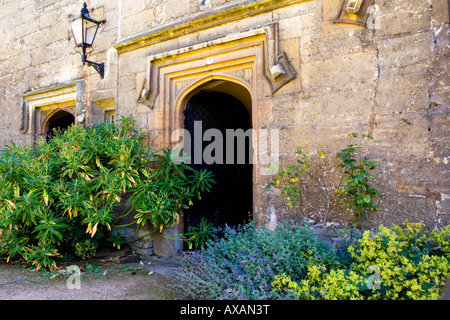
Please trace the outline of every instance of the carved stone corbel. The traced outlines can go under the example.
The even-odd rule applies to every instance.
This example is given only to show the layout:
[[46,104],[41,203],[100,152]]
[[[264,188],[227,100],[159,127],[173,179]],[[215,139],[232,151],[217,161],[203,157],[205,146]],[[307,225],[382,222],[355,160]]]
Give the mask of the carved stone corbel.
[[278,23],[276,22],[266,26],[266,34],[268,49],[268,62],[265,66],[265,70],[264,74],[270,85],[272,94],[297,76],[297,74],[292,66],[289,61],[285,52],[280,52],[279,45],[279,40],[278,36],[279,32],[278,27]]
[[[150,60],[148,61],[147,72],[147,76],[145,80],[144,81],[140,96],[138,100],[138,103],[140,103],[146,106],[150,109],[153,110],[156,97],[157,93],[157,90],[151,90],[151,85],[152,73],[152,61]],[[159,80],[155,79],[156,83],[155,84],[157,88]]]
[[290,63],[285,52],[282,53],[278,55],[275,63],[269,69],[270,77],[267,77],[271,87],[272,94],[276,92],[280,88],[293,79],[298,75]]
[[332,22],[337,23],[346,23],[358,25],[366,28],[366,22],[371,11],[373,0],[343,0],[342,8],[338,17]]

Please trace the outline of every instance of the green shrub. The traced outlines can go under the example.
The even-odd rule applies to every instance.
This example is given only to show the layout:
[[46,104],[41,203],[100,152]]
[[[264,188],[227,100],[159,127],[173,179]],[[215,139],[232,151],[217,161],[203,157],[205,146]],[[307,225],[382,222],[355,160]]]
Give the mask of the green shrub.
[[177,289],[184,294],[195,299],[279,299],[281,295],[271,290],[271,284],[275,275],[284,273],[297,280],[307,275],[307,265],[320,263],[329,266],[337,262],[333,249],[324,245],[317,237],[313,236],[311,230],[307,225],[303,226],[295,222],[283,222],[273,231],[268,230],[265,226],[256,227],[253,222],[236,230],[228,228],[224,229],[224,237],[214,241],[208,240],[206,249],[186,254],[183,260],[183,271],[178,274]]
[[[373,202],[374,198],[380,196],[378,190],[370,184],[370,180],[376,178],[369,172],[375,169],[375,161],[369,161],[363,158],[361,153],[362,147],[362,139],[374,139],[369,135],[363,134],[359,143],[353,143],[349,142],[346,148],[342,149],[336,156],[341,162],[337,167],[343,169],[343,175],[339,187],[339,193],[342,195],[339,204],[343,207],[350,209],[355,219],[354,223],[364,230],[366,222],[369,217],[369,212],[378,211],[378,206]],[[349,134],[350,139],[357,138],[356,133]]]
[[362,300],[363,296],[359,293],[360,284],[363,280],[361,276],[355,272],[342,269],[332,269],[328,272],[326,267],[322,265],[313,265],[308,268],[308,272],[305,278],[297,283],[285,274],[275,276],[272,285],[274,291],[283,294],[283,298],[288,299],[323,300]]
[[213,223],[209,222],[203,216],[198,226],[188,226],[188,232],[180,235],[184,241],[188,244],[189,249],[201,247],[204,247],[209,239],[213,239],[215,237],[219,230],[214,227]]
[[[299,281],[295,281],[291,276],[284,273],[275,276],[272,285],[274,291],[289,299],[330,299],[337,300],[341,299],[396,300],[409,300],[438,299],[442,288],[450,274],[450,225],[444,228],[431,231],[426,230],[423,223],[405,223],[403,229],[394,224],[391,229],[380,225],[378,232],[373,235],[367,230],[361,238],[349,246],[348,250],[354,260],[347,264],[330,269],[323,265],[317,264],[309,266],[306,277]],[[378,279],[370,274],[375,271],[379,271]]]
[[84,260],[85,259],[90,258],[95,256],[96,252],[96,248],[94,242],[90,239],[85,239],[82,241],[76,242],[74,246],[75,255],[79,257]]
[[363,273],[372,265],[379,266],[381,274],[381,289],[369,293],[367,298],[380,299],[438,299],[440,288],[445,284],[450,272],[450,226],[432,231],[427,230],[423,223],[411,223],[405,222],[404,228],[395,225],[391,228],[380,226],[377,234],[371,237],[369,232],[365,232],[360,240],[349,247],[349,251],[355,259],[352,268],[359,273]]
[[[189,206],[193,197],[200,197],[200,193],[209,191],[213,182],[211,174],[207,171],[193,171],[193,178],[187,178],[183,172],[192,169],[183,163],[182,158],[175,152],[164,150],[162,154],[155,154],[144,146],[144,134],[133,129],[134,121],[126,117],[114,124],[102,123],[92,128],[84,128],[80,126],[71,126],[64,133],[56,132],[55,136],[47,142],[43,139],[34,146],[10,144],[0,154],[0,254],[9,258],[22,256],[39,268],[43,266],[52,268],[56,266],[53,259],[63,251],[74,251],[74,244],[81,242],[85,239],[94,238],[98,241],[107,236],[112,227],[119,219],[134,211],[138,212],[131,224],[139,224],[152,223],[159,230],[178,222],[184,208]],[[112,213],[120,204],[125,195],[129,196],[131,204],[118,218]],[[112,243],[117,244],[117,239],[113,239]]]
[[335,218],[341,215],[338,209],[347,209],[351,214],[351,224],[364,229],[370,212],[377,211],[378,208],[374,201],[379,195],[377,189],[372,186],[371,181],[375,177],[369,172],[375,169],[375,161],[369,161],[363,158],[362,153],[363,146],[362,139],[374,139],[370,136],[363,134],[357,144],[351,141],[359,137],[353,132],[348,135],[350,139],[346,147],[336,154],[338,165],[334,167],[327,148],[314,152],[305,147],[297,147],[295,154],[296,160],[294,164],[280,166],[279,170],[272,180],[266,187],[266,192],[273,188],[280,189],[282,195],[285,199],[285,206],[295,220],[301,217],[306,191],[313,193],[315,197],[322,199],[315,211],[322,211],[326,213],[322,220],[324,227],[330,216]]
[[450,226],[430,231],[426,229],[423,223],[405,223],[403,228],[395,225],[390,228],[380,226],[377,233],[373,234],[368,231],[348,245],[345,252],[341,253],[329,246],[325,246],[320,239],[312,234],[308,226],[301,226],[296,222],[285,222],[280,224],[276,230],[270,231],[264,226],[256,227],[251,223],[237,230],[226,228],[224,238],[208,242],[208,248],[186,254],[183,260],[183,270],[179,272],[176,288],[189,297],[195,299],[294,299],[317,300],[358,300],[437,299],[450,273]]

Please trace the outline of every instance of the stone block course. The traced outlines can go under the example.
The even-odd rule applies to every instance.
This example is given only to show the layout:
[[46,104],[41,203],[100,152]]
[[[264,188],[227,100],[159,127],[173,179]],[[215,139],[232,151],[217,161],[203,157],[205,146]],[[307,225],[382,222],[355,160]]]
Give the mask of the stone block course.
[[421,111],[426,110],[429,106],[429,82],[427,79],[429,75],[429,66],[424,64],[416,64],[403,67],[384,68],[380,70],[380,74],[378,84],[376,96],[376,113],[386,114],[395,113],[403,113]]
[[379,45],[379,55],[380,67],[388,67],[399,66],[418,63],[430,63],[434,56],[434,33],[430,31],[426,32],[423,32],[403,35],[380,40]]
[[395,114],[385,115],[381,114],[376,116],[375,127],[372,134],[376,140],[376,144],[374,144],[371,150],[372,155],[377,158],[392,159],[413,159],[417,160],[432,157],[433,155],[430,138],[428,130],[428,123],[425,114],[415,113],[407,114]]
[[419,32],[430,28],[432,16],[432,6],[430,2],[431,1],[413,0],[411,1],[385,1],[377,4],[379,7],[381,18],[381,28],[375,32],[379,35],[391,35],[408,33]]
[[450,137],[447,124],[449,123],[450,119],[449,115],[450,107],[437,107],[437,112],[431,112],[429,119],[429,130],[430,132],[434,156],[440,159],[450,159]]
[[328,59],[318,60],[311,62],[302,64],[302,73],[303,87],[307,89],[325,87],[333,87],[339,84],[343,84],[347,85],[352,84],[358,84],[373,81],[378,78],[377,57],[375,51],[370,52],[347,54],[349,55],[336,55]]

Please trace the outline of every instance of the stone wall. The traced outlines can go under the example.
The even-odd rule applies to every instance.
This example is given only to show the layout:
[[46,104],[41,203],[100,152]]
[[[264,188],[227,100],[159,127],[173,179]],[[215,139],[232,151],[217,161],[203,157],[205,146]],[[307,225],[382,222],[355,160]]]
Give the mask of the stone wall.
[[[282,128],[281,140],[282,154],[289,158],[295,145],[306,145],[313,148],[321,148],[328,146],[335,151],[346,145],[346,133],[355,132],[372,134],[375,140],[367,146],[368,158],[377,160],[376,183],[382,194],[379,213],[375,216],[375,223],[402,223],[405,218],[411,221],[426,220],[432,225],[446,225],[449,221],[449,206],[448,135],[442,125],[448,122],[449,90],[448,63],[449,44],[448,23],[449,16],[446,1],[375,1],[381,11],[381,24],[378,30],[360,29],[347,25],[339,27],[329,22],[339,9],[338,1],[322,1],[322,7],[317,2],[317,10],[306,14],[308,19],[300,14],[288,20],[287,26],[302,26],[279,31],[286,50],[291,50],[290,57],[297,57],[301,75],[296,82],[291,83],[273,98],[274,108],[272,125]],[[304,21],[316,21],[303,26]],[[316,23],[323,18],[323,24]]]
[[[12,141],[32,143],[38,137],[20,134],[19,125],[21,121],[21,99],[24,94],[45,88],[49,88],[85,78],[80,53],[76,52],[68,21],[79,14],[83,4],[72,1],[25,1],[7,0],[0,3],[0,29],[4,40],[0,50],[0,99],[1,103],[0,132],[0,146]],[[91,60],[103,60],[107,63],[105,80],[100,81],[93,70],[88,70],[85,86],[90,94],[90,101],[101,101],[102,99],[115,98],[117,79],[113,62],[115,56],[109,51],[117,39],[118,1],[92,1],[91,16],[98,20],[106,19],[107,23],[102,26],[95,53],[90,56]],[[94,105],[92,110],[94,123],[102,120],[103,113]]]
[[[377,161],[376,184],[382,194],[379,204],[380,210],[374,217],[373,224],[425,220],[430,227],[449,224],[450,191],[448,115],[449,105],[449,17],[448,2],[444,0],[373,0],[380,13],[376,28],[366,28],[354,25],[333,23],[341,10],[342,0],[275,1],[221,0],[87,0],[92,18],[106,21],[100,28],[90,60],[106,62],[105,79],[101,79],[93,69],[82,66],[80,55],[75,49],[67,20],[79,14],[82,4],[78,1],[59,0],[29,1],[5,0],[0,3],[0,29],[4,40],[0,49],[0,145],[13,141],[32,143],[36,137],[19,132],[23,94],[78,80],[84,80],[84,108],[91,110],[91,124],[106,120],[109,114],[133,116],[140,127],[148,132],[148,145],[157,149],[165,146],[161,138],[169,127],[163,111],[156,108],[152,110],[138,102],[148,76],[148,57],[182,48],[189,52],[193,46],[272,23],[278,23],[277,41],[280,52],[284,52],[297,76],[272,94],[264,78],[257,78],[253,94],[253,116],[257,118],[256,128],[280,129],[280,156],[282,161],[290,161],[297,146],[307,146],[313,150],[328,146],[333,154],[347,144],[347,134],[351,132],[371,134],[375,139],[366,145],[367,157]],[[279,220],[286,216],[281,197],[277,192],[267,193],[264,188],[271,177],[256,175],[254,179],[255,220]]]

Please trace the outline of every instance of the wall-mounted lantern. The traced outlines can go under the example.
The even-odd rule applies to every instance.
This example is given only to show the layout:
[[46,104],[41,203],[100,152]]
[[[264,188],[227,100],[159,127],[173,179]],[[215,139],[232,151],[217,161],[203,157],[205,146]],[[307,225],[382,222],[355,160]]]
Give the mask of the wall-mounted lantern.
[[347,23],[354,24],[362,26],[366,25],[367,18],[369,14],[368,9],[372,4],[374,0],[344,0],[342,8],[340,13],[337,19],[332,22],[337,23]]
[[76,46],[82,48],[82,58],[83,66],[86,62],[90,66],[94,67],[96,71],[100,74],[101,79],[105,78],[104,77],[104,62],[100,63],[97,63],[87,60],[87,54],[87,49],[92,47],[96,36],[99,25],[103,22],[97,21],[91,18],[88,11],[86,2],[85,2],[81,11],[81,15],[79,17],[75,18],[70,21],[70,25],[72,30],[73,36]]

